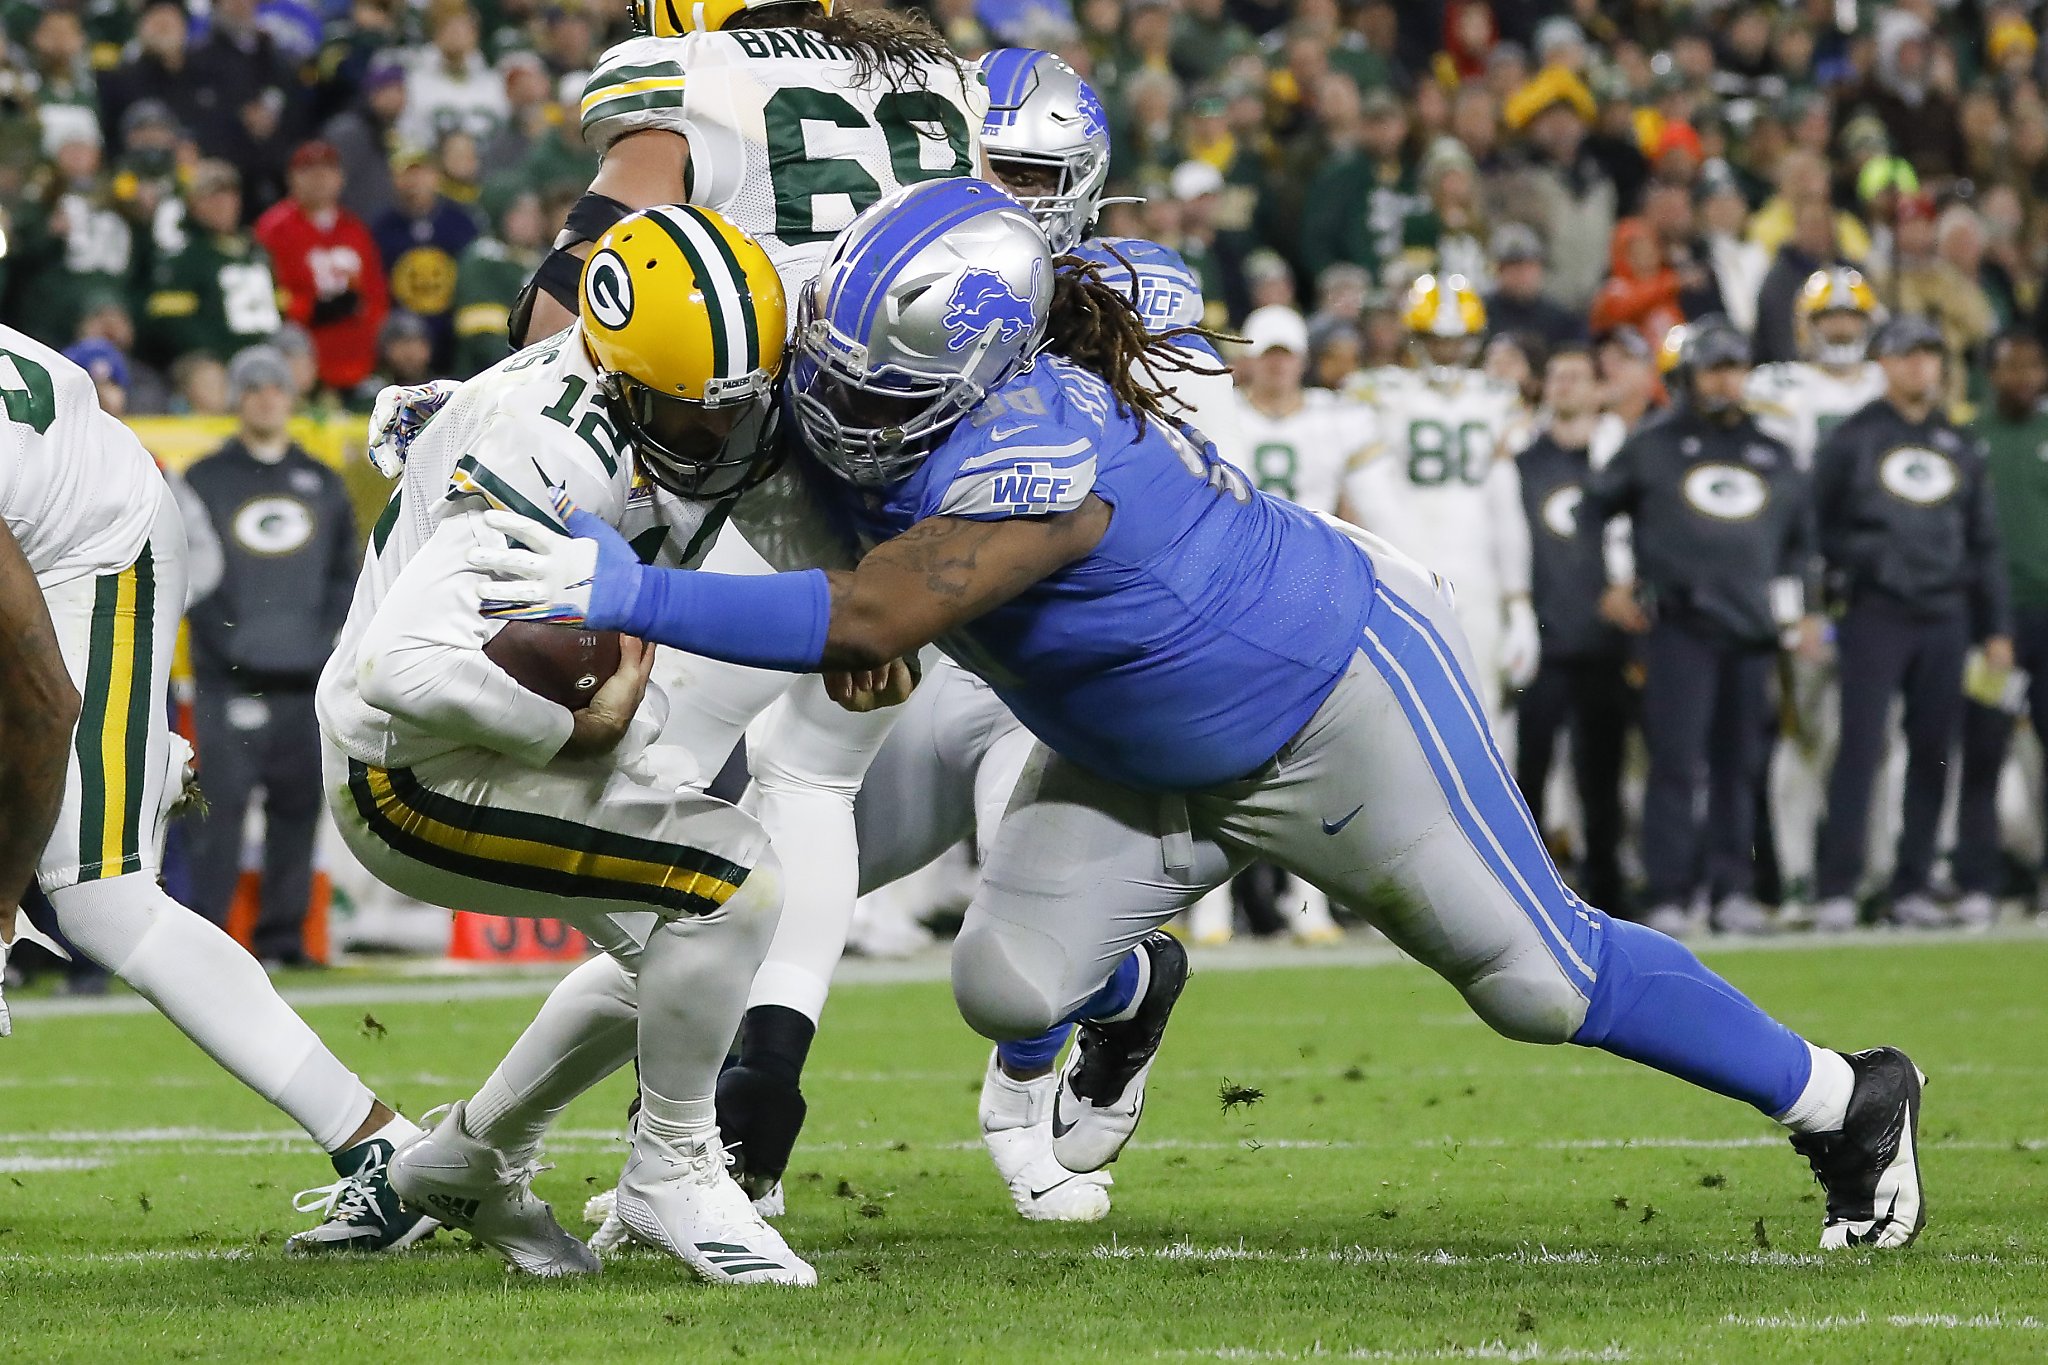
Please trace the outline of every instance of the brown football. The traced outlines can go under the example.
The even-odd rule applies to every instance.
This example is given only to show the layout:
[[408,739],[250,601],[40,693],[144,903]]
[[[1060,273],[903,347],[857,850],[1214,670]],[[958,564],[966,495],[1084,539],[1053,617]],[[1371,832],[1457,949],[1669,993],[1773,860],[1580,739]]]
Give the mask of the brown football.
[[585,707],[593,693],[617,671],[620,661],[620,637],[616,631],[600,631],[583,626],[557,623],[510,621],[484,646],[484,655],[525,688],[572,711]]

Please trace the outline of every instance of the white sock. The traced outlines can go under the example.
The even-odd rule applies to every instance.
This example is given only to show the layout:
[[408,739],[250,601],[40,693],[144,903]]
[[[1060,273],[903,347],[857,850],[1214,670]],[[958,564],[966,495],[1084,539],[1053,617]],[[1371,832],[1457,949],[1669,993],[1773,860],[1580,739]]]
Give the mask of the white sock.
[[1145,999],[1152,972],[1150,953],[1140,948],[1135,950],[1138,967],[1138,983],[1126,1007],[1112,1016],[1089,1022],[1104,1023],[1115,1023],[1127,1021],[1135,1016]]
[[578,1095],[631,1060],[637,1045],[636,983],[631,973],[612,957],[601,954],[582,963],[557,984],[534,1019],[464,1108],[464,1131],[502,1151],[522,1154],[537,1147],[549,1126]]
[[171,899],[148,874],[140,873],[67,887],[49,895],[60,928],[74,945],[133,987],[230,1074],[283,1110],[329,1153],[338,1150],[368,1116],[375,1097],[278,995],[259,963],[221,930]]
[[992,1132],[1032,1126],[1048,1121],[1056,1084],[1056,1072],[1029,1080],[1016,1079],[1003,1072],[996,1054],[992,1049],[980,1096],[979,1111],[984,1131]]
[[1826,1133],[1840,1131],[1846,1123],[1846,1113],[1854,1088],[1854,1073],[1847,1060],[1838,1053],[1808,1044],[1812,1065],[1810,1076],[1797,1101],[1776,1119],[1798,1133]]
[[387,1142],[395,1149],[404,1145],[422,1134],[422,1130],[405,1116],[395,1113],[390,1120],[361,1140],[362,1142],[379,1141]]
[[637,1121],[644,1130],[676,1147],[702,1140],[717,1130],[715,1098],[709,1095],[684,1099],[671,1099],[660,1095],[643,1083],[641,1090],[641,1110]]

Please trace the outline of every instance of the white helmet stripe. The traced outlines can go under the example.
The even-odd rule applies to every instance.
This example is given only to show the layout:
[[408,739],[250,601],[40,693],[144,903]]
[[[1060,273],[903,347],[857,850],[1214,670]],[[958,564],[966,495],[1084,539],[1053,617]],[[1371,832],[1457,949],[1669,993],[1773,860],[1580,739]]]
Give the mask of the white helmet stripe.
[[665,207],[657,210],[678,229],[703,263],[705,278],[710,287],[713,325],[722,325],[729,372],[717,378],[739,378],[759,365],[758,351],[749,348],[746,323],[750,306],[746,281],[734,278],[727,263],[728,251],[695,214],[685,209]]

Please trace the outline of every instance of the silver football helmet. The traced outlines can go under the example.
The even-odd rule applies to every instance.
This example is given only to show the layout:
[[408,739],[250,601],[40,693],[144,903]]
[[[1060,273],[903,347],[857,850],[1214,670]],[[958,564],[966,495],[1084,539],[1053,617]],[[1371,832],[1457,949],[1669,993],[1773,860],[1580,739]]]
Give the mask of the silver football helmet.
[[[1110,165],[1110,141],[1107,116],[1099,96],[1073,68],[1051,52],[1012,48],[990,51],[978,62],[989,88],[990,104],[981,131],[993,174],[1040,220],[1056,256],[1072,250],[1097,214]],[[1049,189],[1010,183],[1013,175],[1051,182]]]
[[1032,362],[1043,342],[1054,283],[1051,250],[1037,222],[1013,199],[985,181],[963,177],[928,181],[898,190],[862,212],[841,234],[816,280],[801,296],[787,403],[810,450],[830,470],[860,487],[886,486],[910,474],[955,424],[991,392]]

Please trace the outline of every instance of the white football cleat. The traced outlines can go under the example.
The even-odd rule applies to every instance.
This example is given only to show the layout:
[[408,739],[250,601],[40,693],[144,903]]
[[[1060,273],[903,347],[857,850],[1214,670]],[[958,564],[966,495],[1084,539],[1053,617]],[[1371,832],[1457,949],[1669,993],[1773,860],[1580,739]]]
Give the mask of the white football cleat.
[[637,1126],[615,1200],[615,1214],[638,1241],[678,1258],[705,1280],[719,1283],[812,1286],[818,1282],[814,1268],[793,1253],[779,1233],[765,1221],[727,1170],[730,1159],[714,1131],[679,1148],[646,1130],[644,1120]]
[[1031,1221],[1092,1222],[1105,1217],[1112,1203],[1107,1189],[1114,1179],[1105,1172],[1074,1173],[1061,1166],[1053,1153],[1051,1113],[1058,1082],[1052,1074],[1032,1080],[1017,1080],[1004,1075],[992,1051],[978,1106],[983,1142],[1020,1215]]
[[1714,905],[1710,920],[1711,927],[1716,934],[1745,937],[1764,936],[1773,932],[1774,926],[1769,912],[1751,896],[1738,894],[1724,897]]
[[1674,904],[1667,903],[1652,907],[1644,916],[1642,923],[1647,927],[1672,938],[1683,939],[1692,935],[1696,928],[1693,918],[1684,908]]
[[588,1245],[593,1252],[601,1257],[607,1256],[631,1240],[630,1231],[618,1217],[615,1210],[616,1192],[615,1187],[592,1196],[587,1200],[583,1211],[586,1223],[596,1226],[598,1230],[588,1238]]
[[1949,927],[1952,922],[1948,911],[1929,896],[1916,894],[1896,898],[1890,909],[1890,922],[1898,927],[1916,929],[1937,929]]
[[534,1154],[510,1155],[468,1134],[462,1126],[464,1104],[456,1102],[425,1134],[399,1148],[389,1163],[389,1183],[406,1205],[426,1212],[443,1225],[463,1229],[504,1256],[514,1269],[540,1277],[595,1273],[600,1264],[588,1247],[559,1226],[548,1204],[531,1193],[531,1179],[542,1169]]

